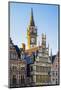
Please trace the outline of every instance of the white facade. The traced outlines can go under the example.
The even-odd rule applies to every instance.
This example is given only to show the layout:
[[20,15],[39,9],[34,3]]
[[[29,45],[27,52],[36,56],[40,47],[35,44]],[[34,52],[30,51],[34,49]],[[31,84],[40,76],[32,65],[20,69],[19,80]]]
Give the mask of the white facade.
[[48,53],[43,56],[42,51],[41,47],[40,49],[39,47],[38,55],[33,65],[32,63],[30,66],[31,69],[32,67],[31,74],[32,79],[31,82],[33,79],[33,84],[36,85],[50,85],[51,83],[51,74],[50,76],[51,70],[51,61],[50,61]]

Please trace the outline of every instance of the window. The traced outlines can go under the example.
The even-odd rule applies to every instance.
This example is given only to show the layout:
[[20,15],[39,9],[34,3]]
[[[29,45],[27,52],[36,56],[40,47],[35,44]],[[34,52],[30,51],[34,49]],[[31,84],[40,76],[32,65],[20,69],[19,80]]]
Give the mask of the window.
[[16,85],[17,84],[16,75],[13,75],[12,82],[13,85]]
[[53,77],[53,82],[55,80]]
[[36,66],[36,72],[40,72],[40,66]]
[[57,75],[57,70],[56,72],[56,77]]
[[58,84],[58,80],[56,78],[56,84]]
[[16,59],[16,56],[14,52],[13,57],[13,59]]
[[25,71],[25,67],[21,67],[21,71]]
[[33,71],[33,67],[31,65],[30,70]]
[[31,81],[33,81],[33,75],[31,75]]
[[25,82],[25,80],[24,75],[21,75],[21,84],[24,84]]
[[49,82],[48,81],[48,75],[36,75],[36,82],[41,83]]
[[36,82],[40,82],[40,75],[36,75]]
[[11,59],[13,59],[13,53],[11,53]]
[[52,74],[54,77],[55,74],[53,70]]
[[10,55],[10,59],[17,59],[17,57],[16,53],[12,53],[11,51]]
[[17,54],[15,53],[13,53],[13,58],[16,59],[17,59]]
[[15,66],[13,66],[12,69],[13,71],[17,71],[17,67]]
[[57,69],[57,65],[56,63],[56,67]]

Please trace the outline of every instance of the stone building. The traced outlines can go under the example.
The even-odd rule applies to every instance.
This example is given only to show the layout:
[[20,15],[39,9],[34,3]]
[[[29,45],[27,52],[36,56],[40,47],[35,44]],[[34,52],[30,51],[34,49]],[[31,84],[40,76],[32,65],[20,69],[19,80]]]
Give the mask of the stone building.
[[[37,52],[37,55],[35,54],[36,55],[35,57],[36,57],[34,61],[34,63],[30,64],[30,69],[32,70],[30,71],[30,76],[31,76],[31,83],[32,83],[32,85],[36,85],[37,86],[37,85],[51,85],[51,62],[49,57],[49,48],[48,47],[46,48],[46,38],[45,37],[44,34],[42,34],[42,45],[38,47],[38,52]],[[43,40],[45,38],[45,40]],[[36,52],[35,53],[36,53]]]
[[52,61],[51,74],[51,81],[52,85],[59,85],[60,80],[59,82],[60,78],[60,72],[59,59],[59,51],[56,55],[52,56]]
[[[23,58],[22,58],[22,54],[20,55],[20,51],[19,48],[12,43],[12,40],[10,39],[10,44],[9,44],[9,87],[20,87],[20,86],[26,86],[26,77],[27,77],[27,64],[25,60],[23,60]],[[21,56],[21,57],[20,56]],[[22,59],[21,58],[22,58]]]

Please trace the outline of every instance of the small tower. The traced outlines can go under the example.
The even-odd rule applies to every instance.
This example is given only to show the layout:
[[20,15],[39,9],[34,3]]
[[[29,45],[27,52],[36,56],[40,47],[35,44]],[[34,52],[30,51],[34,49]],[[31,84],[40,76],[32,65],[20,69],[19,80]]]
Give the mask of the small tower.
[[42,33],[42,48],[45,49],[46,49],[46,34]]
[[31,9],[31,12],[30,23],[27,29],[27,33],[28,45],[28,49],[29,49],[36,46],[37,44],[37,29],[36,29],[34,20],[33,13],[33,9]]
[[52,48],[51,50],[50,55],[51,59],[50,57],[52,63]]

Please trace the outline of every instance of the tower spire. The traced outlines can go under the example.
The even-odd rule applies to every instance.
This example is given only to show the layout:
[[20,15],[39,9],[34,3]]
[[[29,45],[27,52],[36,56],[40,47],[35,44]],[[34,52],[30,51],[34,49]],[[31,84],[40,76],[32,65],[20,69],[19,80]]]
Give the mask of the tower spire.
[[31,7],[31,13],[30,22],[30,26],[35,26],[33,14],[33,9]]
[[33,9],[31,7],[31,12],[30,23],[27,29],[27,33],[28,43],[28,47],[29,49],[35,47],[37,44],[37,28],[35,26],[33,14]]

